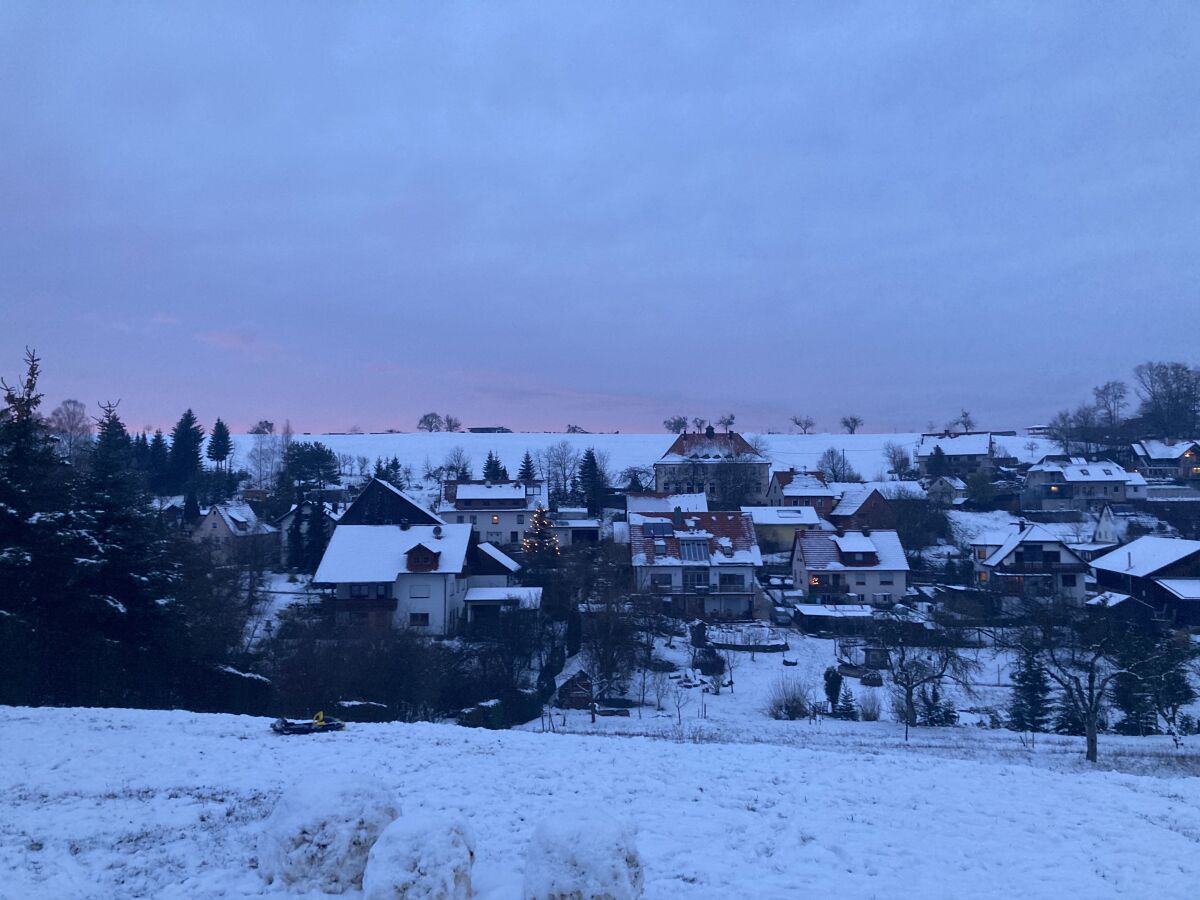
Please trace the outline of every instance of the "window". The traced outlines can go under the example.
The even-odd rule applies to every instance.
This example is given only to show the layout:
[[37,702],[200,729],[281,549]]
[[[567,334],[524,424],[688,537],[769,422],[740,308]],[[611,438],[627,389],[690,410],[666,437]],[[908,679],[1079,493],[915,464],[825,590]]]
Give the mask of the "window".
[[1061,577],[1062,581],[1062,585],[1064,588],[1069,587],[1075,587],[1077,582],[1077,574],[1063,574]]
[[681,539],[680,544],[681,559],[688,561],[703,561],[708,559],[708,547],[707,540]]
[[865,586],[867,582],[865,576],[861,575],[856,575],[855,582],[856,586]]
[[514,544],[519,541],[519,535],[517,531],[510,531],[510,538],[509,542]]
[[499,515],[493,515],[491,518],[491,522],[493,525],[497,525],[500,523],[500,519]]
[[412,599],[426,599],[431,597],[431,589],[429,584],[415,584],[409,586],[408,597]]
[[659,573],[650,575],[650,583],[652,587],[665,588],[671,587],[673,583],[672,575],[669,573]]
[[880,585],[894,585],[894,577],[893,573],[881,573],[879,581]]
[[370,585],[364,584],[351,584],[349,593],[351,597],[365,597],[369,595],[368,593]]
[[389,597],[391,585],[386,583],[383,583],[375,585],[375,596],[378,598],[385,599]]
[[985,570],[977,573],[977,579],[980,584],[987,584],[989,577],[989,572]]
[[683,585],[686,590],[694,590],[698,587],[707,587],[709,583],[708,576],[709,574],[707,569],[685,569],[683,575]]
[[477,524],[477,516],[473,514],[469,516],[470,522],[473,525]]
[[721,588],[732,588],[741,589],[745,587],[745,581],[742,573],[721,573],[719,576],[719,584]]
[[409,613],[409,627],[428,627],[430,623],[430,613]]
[[525,524],[525,514],[518,514],[516,517],[516,524],[521,525]]

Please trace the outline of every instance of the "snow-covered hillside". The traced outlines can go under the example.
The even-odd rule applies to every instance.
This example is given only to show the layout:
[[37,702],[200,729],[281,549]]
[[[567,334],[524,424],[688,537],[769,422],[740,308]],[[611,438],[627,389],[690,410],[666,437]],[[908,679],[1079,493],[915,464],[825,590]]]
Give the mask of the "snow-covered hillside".
[[[257,868],[258,835],[283,791],[319,804],[325,786],[338,775],[356,774],[397,795],[405,818],[448,814],[466,821],[475,839],[475,886],[481,898],[520,898],[527,850],[536,827],[580,809],[601,809],[637,828],[647,898],[816,897],[1187,897],[1200,879],[1200,780],[1170,774],[1154,777],[1083,770],[1075,757],[1049,769],[979,757],[952,759],[894,744],[895,726],[884,723],[841,724],[858,739],[817,749],[768,743],[691,743],[626,737],[478,731],[439,725],[356,725],[341,733],[304,738],[274,737],[265,719],[128,710],[6,709],[0,764],[5,810],[0,819],[0,895],[6,898],[241,897],[285,891],[266,885]],[[813,725],[778,722],[800,737]]]
[[[370,459],[398,457],[402,463],[412,465],[418,474],[426,461],[439,465],[455,447],[461,447],[473,461],[476,478],[488,451],[495,451],[511,474],[516,474],[526,450],[535,454],[563,440],[581,452],[590,447],[608,454],[610,467],[614,474],[629,466],[650,466],[663,455],[676,436],[669,434],[453,433],[368,434],[296,435],[297,440],[320,440],[336,453],[364,456]],[[775,469],[800,468],[815,469],[821,454],[831,447],[844,452],[848,463],[866,479],[873,479],[887,470],[883,446],[894,442],[913,451],[921,435],[914,433],[888,434],[775,434],[761,435]],[[1051,441],[1019,436],[999,440],[1006,450],[1022,461],[1032,462],[1055,449]],[[245,463],[255,438],[249,435],[234,436],[238,462]],[[1032,452],[1025,446],[1032,441],[1038,448]]]

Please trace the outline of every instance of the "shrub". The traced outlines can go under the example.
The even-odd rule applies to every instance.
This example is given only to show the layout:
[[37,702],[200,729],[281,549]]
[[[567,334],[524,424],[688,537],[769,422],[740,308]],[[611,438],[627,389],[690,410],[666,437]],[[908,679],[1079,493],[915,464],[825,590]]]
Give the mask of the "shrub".
[[710,677],[723,675],[726,670],[726,662],[720,654],[710,648],[697,652],[695,659],[695,666],[701,674]]
[[873,691],[864,695],[859,702],[859,709],[862,721],[874,722],[879,720],[881,715],[881,704],[878,695]]
[[809,715],[811,706],[809,689],[796,680],[787,676],[780,676],[772,686],[767,711],[772,718],[779,720],[795,720],[805,718]]

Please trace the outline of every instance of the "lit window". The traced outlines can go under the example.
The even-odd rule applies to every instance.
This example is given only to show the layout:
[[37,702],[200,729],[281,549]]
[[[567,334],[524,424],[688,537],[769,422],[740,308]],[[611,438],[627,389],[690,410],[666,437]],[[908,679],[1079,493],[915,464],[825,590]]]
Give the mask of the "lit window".
[[499,524],[500,520],[500,519],[499,515],[493,515],[491,520],[493,525],[495,525]]

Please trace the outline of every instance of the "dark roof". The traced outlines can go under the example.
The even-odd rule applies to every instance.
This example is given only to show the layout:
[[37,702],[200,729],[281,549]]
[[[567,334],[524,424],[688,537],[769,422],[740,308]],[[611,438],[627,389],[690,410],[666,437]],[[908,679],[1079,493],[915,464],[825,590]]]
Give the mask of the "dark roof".
[[733,432],[715,433],[711,435],[704,433],[688,433],[680,434],[663,455],[663,460],[671,455],[692,459],[715,459],[746,456],[757,457],[765,460],[759,452],[743,438],[740,433]]

